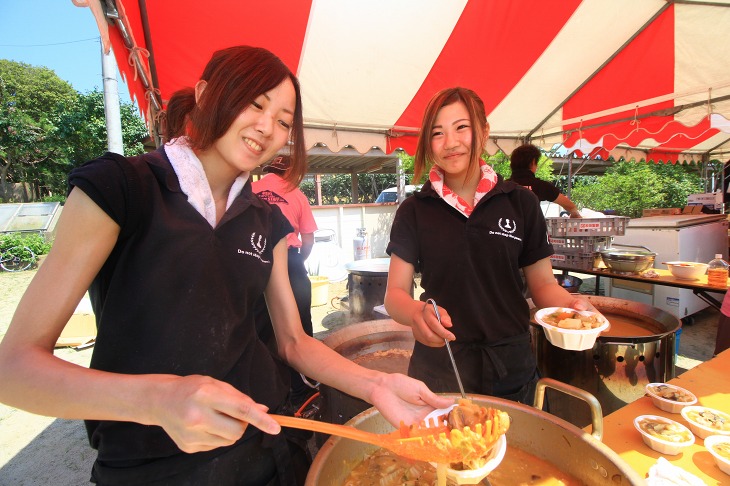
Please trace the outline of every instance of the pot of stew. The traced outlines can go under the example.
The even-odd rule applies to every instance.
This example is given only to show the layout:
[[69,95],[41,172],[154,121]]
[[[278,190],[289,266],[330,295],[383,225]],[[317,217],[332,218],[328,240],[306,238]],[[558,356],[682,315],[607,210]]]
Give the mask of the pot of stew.
[[[525,484],[553,484],[559,481],[566,485],[645,484],[644,480],[614,452],[597,439],[602,435],[602,417],[599,405],[594,411],[593,436],[571,424],[540,409],[504,399],[480,395],[467,395],[477,405],[500,409],[508,413],[512,422],[506,435],[507,451],[501,463],[488,477],[489,484],[495,486]],[[388,486],[404,484],[404,475],[408,476],[407,484],[436,486],[436,470],[429,464],[403,460],[375,446],[337,437],[330,437],[317,454],[306,479],[306,486],[358,485],[373,484]],[[370,408],[352,418],[348,424],[360,429],[376,433],[388,433],[395,429],[374,408]],[[548,382],[556,383],[550,379],[538,382],[538,397]],[[457,394],[446,394],[456,400],[461,397]],[[573,388],[560,383],[561,387]]]
[[[645,385],[650,383],[665,382],[675,377],[676,333],[681,327],[681,322],[674,316],[660,309],[644,304],[627,300],[600,296],[586,296],[590,301],[611,323],[610,329],[600,335],[591,349],[580,351],[570,351],[556,347],[549,342],[542,327],[533,322],[531,328],[534,350],[541,375],[569,384],[589,392],[598,399],[606,415],[645,395]],[[589,424],[588,410],[572,397],[550,391],[547,396],[551,413],[580,427]]]

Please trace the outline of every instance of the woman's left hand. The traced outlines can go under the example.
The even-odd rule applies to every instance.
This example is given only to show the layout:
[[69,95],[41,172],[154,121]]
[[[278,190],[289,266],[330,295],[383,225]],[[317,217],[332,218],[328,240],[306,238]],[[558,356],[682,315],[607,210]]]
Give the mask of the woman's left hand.
[[375,387],[371,397],[371,402],[380,412],[387,421],[396,427],[402,422],[408,425],[418,423],[429,413],[435,409],[448,407],[454,403],[453,399],[437,395],[428,389],[424,383],[399,373],[383,373],[380,383]]

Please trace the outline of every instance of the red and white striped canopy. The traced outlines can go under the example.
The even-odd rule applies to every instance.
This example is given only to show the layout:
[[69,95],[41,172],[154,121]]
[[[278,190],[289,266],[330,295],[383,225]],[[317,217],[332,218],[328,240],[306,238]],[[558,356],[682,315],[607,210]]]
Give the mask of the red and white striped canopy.
[[[150,119],[176,89],[195,84],[213,50],[237,44],[263,46],[280,56],[301,81],[308,148],[322,142],[335,152],[349,145],[363,154],[375,146],[388,153],[401,148],[412,154],[425,104],[438,89],[459,85],[475,90],[485,102],[491,129],[489,153],[501,148],[507,153],[525,140],[560,153],[668,162],[718,159],[724,162],[730,158],[730,0],[270,0],[177,0],[173,1],[105,0],[117,6],[118,18],[109,29],[109,38],[131,92]],[[96,0],[88,0],[98,10]]]

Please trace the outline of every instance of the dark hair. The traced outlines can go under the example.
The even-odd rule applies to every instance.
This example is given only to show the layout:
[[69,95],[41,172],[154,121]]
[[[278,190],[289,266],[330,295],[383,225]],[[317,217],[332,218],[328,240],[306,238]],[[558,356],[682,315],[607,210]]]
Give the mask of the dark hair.
[[524,144],[514,149],[510,157],[510,163],[512,171],[524,171],[529,170],[533,160],[536,164],[540,159],[542,154],[539,148],[531,144]]
[[435,94],[429,102],[424,114],[419,134],[414,162],[414,180],[418,181],[435,160],[431,145],[431,131],[439,111],[444,107],[460,101],[464,103],[469,114],[472,126],[472,142],[469,167],[470,171],[475,165],[479,166],[479,160],[483,152],[486,141],[486,133],[489,126],[487,121],[484,104],[475,92],[466,88],[454,87],[442,90]]
[[298,185],[306,172],[306,150],[304,144],[302,107],[300,87],[297,78],[279,58],[266,49],[247,46],[236,46],[216,51],[212,56],[199,79],[206,81],[206,86],[196,104],[194,88],[184,88],[174,93],[167,104],[166,123],[166,136],[167,140],[186,134],[193,148],[201,150],[207,149],[228,130],[237,116],[251,105],[255,98],[276,87],[288,77],[295,88],[296,102],[290,140],[288,147],[292,158],[292,166],[284,178],[292,184]]

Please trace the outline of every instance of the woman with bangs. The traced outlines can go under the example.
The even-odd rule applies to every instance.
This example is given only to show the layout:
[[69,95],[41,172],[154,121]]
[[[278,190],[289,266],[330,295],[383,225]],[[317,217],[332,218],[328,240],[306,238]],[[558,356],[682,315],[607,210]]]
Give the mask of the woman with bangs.
[[[416,342],[408,371],[409,375],[423,381],[435,392],[457,392],[458,388],[445,343],[450,341],[465,392],[495,396],[531,404],[538,375],[535,358],[531,350],[529,326],[530,316],[522,275],[537,307],[557,306],[596,310],[585,298],[569,294],[554,278],[549,258],[554,252],[547,238],[547,227],[536,196],[524,187],[503,180],[482,158],[490,130],[482,100],[472,90],[456,87],[440,91],[429,102],[422,121],[414,163],[414,180],[418,182],[426,171],[429,179],[420,190],[401,204],[394,218],[387,252],[391,257],[385,305],[393,320],[412,328]],[[420,273],[423,293],[417,301],[410,296],[415,273]],[[427,299],[433,299],[438,305],[441,323],[437,318]]]
[[[265,203],[252,192],[249,172],[268,161],[289,142],[292,165],[285,178],[296,187],[306,170],[300,88],[296,77],[277,57],[264,49],[242,46],[216,51],[195,86],[174,93],[167,107],[168,142],[152,153],[127,158],[110,152],[72,171],[69,177],[70,192],[59,222],[54,246],[24,295],[0,346],[0,401],[42,415],[85,420],[91,446],[99,452],[91,472],[91,481],[100,485],[235,485],[302,484],[308,468],[307,451],[287,438],[269,412],[279,411],[289,392],[287,363],[308,376],[374,404],[392,424],[417,422],[432,410],[452,402],[430,392],[424,384],[403,375],[375,372],[356,365],[304,333],[288,278],[286,236],[293,229],[277,207]],[[88,288],[99,329],[89,369],[53,356],[55,342]],[[253,305],[264,294],[279,346],[276,356],[256,336]]]

